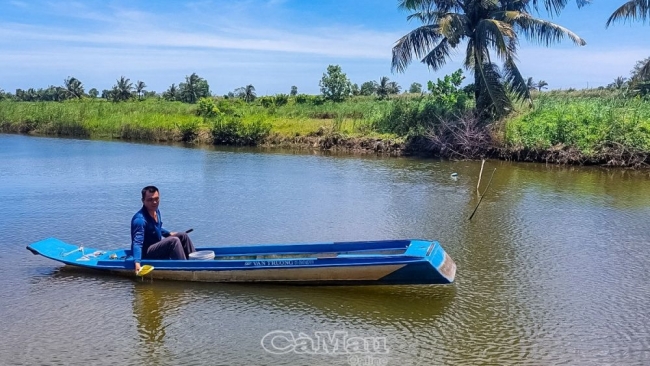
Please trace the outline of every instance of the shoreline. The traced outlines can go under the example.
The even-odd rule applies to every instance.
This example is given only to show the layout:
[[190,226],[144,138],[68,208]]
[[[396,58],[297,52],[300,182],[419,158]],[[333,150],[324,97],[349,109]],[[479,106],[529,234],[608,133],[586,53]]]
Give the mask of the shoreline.
[[425,136],[413,139],[366,137],[353,137],[335,132],[314,133],[308,136],[289,137],[274,133],[264,138],[257,144],[222,144],[214,142],[208,131],[200,131],[191,139],[186,139],[180,131],[169,131],[165,134],[157,134],[155,139],[122,138],[114,135],[94,136],[84,133],[76,135],[71,133],[43,133],[36,131],[21,131],[9,130],[0,124],[0,133],[38,137],[76,138],[120,142],[159,144],[181,144],[192,147],[223,146],[241,147],[245,146],[269,149],[293,149],[301,151],[313,151],[342,153],[352,155],[367,155],[372,154],[393,157],[415,157],[452,160],[471,160],[491,159],[505,161],[539,163],[563,166],[595,166],[631,169],[650,169],[650,152],[634,151],[614,146],[604,147],[594,156],[586,156],[573,147],[555,146],[550,149],[531,149],[523,148],[515,149],[502,146],[484,146],[480,155],[467,158],[437,153],[428,148]]

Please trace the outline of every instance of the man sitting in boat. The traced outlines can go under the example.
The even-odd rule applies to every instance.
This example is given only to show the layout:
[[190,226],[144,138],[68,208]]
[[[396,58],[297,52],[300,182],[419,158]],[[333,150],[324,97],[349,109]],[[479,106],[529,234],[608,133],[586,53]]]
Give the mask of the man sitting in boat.
[[135,270],[137,274],[140,269],[140,263],[141,259],[172,259],[181,260],[188,259],[190,253],[195,252],[195,247],[186,232],[170,232],[162,227],[162,221],[160,212],[158,209],[160,202],[160,196],[158,188],[154,186],[146,186],[141,191],[143,206],[133,217],[131,221],[131,233],[132,243],[131,247],[135,264]]

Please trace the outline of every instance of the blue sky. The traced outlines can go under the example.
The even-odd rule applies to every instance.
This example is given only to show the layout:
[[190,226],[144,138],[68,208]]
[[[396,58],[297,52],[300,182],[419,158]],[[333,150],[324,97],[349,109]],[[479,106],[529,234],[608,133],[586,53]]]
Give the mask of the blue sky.
[[[81,80],[86,88],[109,89],[120,76],[144,81],[150,90],[161,92],[194,72],[208,81],[214,95],[222,95],[244,85],[254,84],[258,95],[289,93],[292,84],[302,93],[319,94],[318,83],[329,64],[339,64],[352,82],[360,84],[386,75],[406,89],[414,81],[424,85],[461,67],[462,52],[458,52],[443,70],[434,73],[419,63],[412,64],[405,73],[391,74],[391,50],[395,41],[419,24],[406,22],[407,13],[397,10],[397,0],[279,0],[147,1],[143,0],[113,1],[0,0],[0,88],[13,93],[16,88],[44,88],[50,85],[62,85],[66,77],[73,76]],[[636,62],[650,56],[650,24],[621,23],[605,29],[606,18],[625,0],[594,0],[592,5],[579,9],[572,2],[560,16],[552,17],[553,21],[573,31],[587,41],[587,46],[579,47],[567,41],[548,48],[533,44],[522,39],[518,55],[520,70],[524,76],[547,81],[551,89],[582,88],[606,85],[618,76],[627,76]],[[551,19],[545,12],[538,17]]]

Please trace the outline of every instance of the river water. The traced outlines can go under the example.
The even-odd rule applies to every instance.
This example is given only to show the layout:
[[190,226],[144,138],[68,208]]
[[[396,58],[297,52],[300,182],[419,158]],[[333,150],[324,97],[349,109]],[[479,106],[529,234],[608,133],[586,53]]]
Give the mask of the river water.
[[[343,156],[248,149],[200,148],[0,135],[0,262],[0,365],[103,365],[126,364],[157,365],[449,365],[650,364],[650,172],[595,168],[565,167],[486,161],[481,191],[496,167],[494,178],[473,220],[466,220],[478,201],[476,186],[481,163],[360,156]],[[437,239],[459,266],[455,284],[443,286],[312,287],[146,282],[74,271],[25,250],[27,244],[51,236],[82,246],[111,249],[129,246],[129,219],[140,207],[140,188],[153,183],[161,189],[161,210],[165,227],[171,230],[195,229],[191,236],[197,246],[413,238]],[[314,354],[307,347],[280,354],[264,344],[265,336],[273,331],[314,341],[357,336],[384,346],[369,349],[367,353],[345,353],[345,349]]]

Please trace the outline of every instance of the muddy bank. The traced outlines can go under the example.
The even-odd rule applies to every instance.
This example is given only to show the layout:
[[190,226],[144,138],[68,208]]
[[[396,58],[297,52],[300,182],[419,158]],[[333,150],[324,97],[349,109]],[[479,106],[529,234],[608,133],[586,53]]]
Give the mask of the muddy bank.
[[[572,147],[560,145],[547,149],[536,149],[502,146],[494,139],[485,139],[481,137],[473,140],[451,141],[442,141],[434,136],[421,136],[404,139],[398,138],[352,137],[329,131],[318,131],[309,135],[290,137],[273,133],[263,138],[259,142],[245,145],[275,148],[306,150],[333,151],[354,154],[377,154],[391,156],[415,156],[456,160],[476,160],[485,158],[511,161],[530,162],[564,165],[593,165],[635,168],[650,168],[650,152],[632,150],[620,145],[608,145],[600,147],[594,154],[586,155]],[[6,133],[77,138],[93,138],[139,142],[182,143],[193,145],[243,145],[216,142],[209,130],[202,130],[190,133],[176,129],[168,130],[164,129],[135,132],[131,130],[99,136],[94,136],[75,125],[68,129],[63,128],[19,129],[0,125],[0,133]]]

